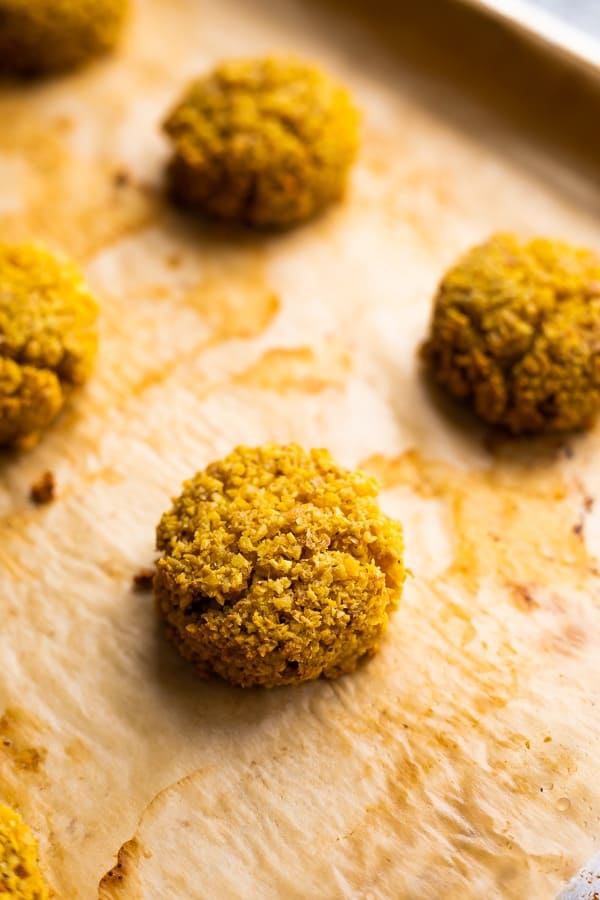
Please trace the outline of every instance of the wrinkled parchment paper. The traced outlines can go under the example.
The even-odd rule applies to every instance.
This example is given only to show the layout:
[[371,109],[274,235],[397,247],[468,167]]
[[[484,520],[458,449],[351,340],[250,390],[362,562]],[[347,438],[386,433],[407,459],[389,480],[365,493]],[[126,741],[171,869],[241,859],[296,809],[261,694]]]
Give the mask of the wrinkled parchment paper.
[[[478,125],[477,115],[396,57],[350,20],[295,0],[140,0],[121,52],[81,73],[43,84],[0,87],[0,232],[4,240],[40,239],[78,259],[102,305],[100,356],[94,378],[33,452],[0,461],[0,799],[18,807],[40,838],[42,867],[59,898],[97,898],[103,898],[497,898],[552,897],[600,843],[600,583],[595,555],[600,551],[600,432],[549,441],[510,441],[494,436],[426,388],[416,360],[437,279],[458,253],[498,228],[554,235],[600,248],[590,189],[502,126]],[[200,679],[164,642],[149,595],[132,590],[132,576],[153,562],[154,525],[185,477],[237,445],[270,440],[327,446],[343,464],[360,465],[381,478],[383,507],[404,522],[411,578],[380,654],[353,676],[294,689],[244,691]],[[363,146],[346,202],[301,229],[278,236],[242,235],[192,222],[164,202],[162,178],[167,147],[156,126],[186,81],[221,57],[276,50],[297,52],[320,62],[352,87],[365,116]],[[40,509],[29,504],[29,486],[47,469],[56,475],[58,500]]]

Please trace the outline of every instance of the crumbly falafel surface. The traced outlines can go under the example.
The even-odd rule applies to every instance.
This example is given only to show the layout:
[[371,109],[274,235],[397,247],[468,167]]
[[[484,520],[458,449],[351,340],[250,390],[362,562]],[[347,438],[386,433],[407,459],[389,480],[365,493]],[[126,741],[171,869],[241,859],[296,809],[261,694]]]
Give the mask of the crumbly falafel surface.
[[0,804],[0,895],[17,900],[48,900],[49,891],[40,873],[37,858],[37,844],[30,830],[19,814],[6,806]]
[[109,51],[116,45],[128,12],[129,0],[0,0],[0,72],[22,75],[58,71],[78,66],[91,58]]
[[89,293],[77,268],[71,262],[59,260],[46,250],[38,246],[0,244],[0,446],[26,447],[35,444],[43,430],[49,425],[61,409],[70,390],[86,380],[91,370],[97,343],[96,326],[97,304]]
[[600,258],[591,251],[557,241],[538,238],[523,243],[511,234],[499,234],[468,252],[444,277],[436,295],[429,338],[422,348],[423,358],[433,378],[454,396],[466,400],[484,421],[504,427],[514,434],[552,433],[590,427],[600,409]]
[[354,670],[361,659],[374,654],[400,597],[404,580],[402,529],[399,524],[382,513],[376,501],[378,486],[373,478],[338,467],[326,450],[305,451],[295,444],[240,447],[190,480],[158,525],[157,547],[164,554],[157,564],[154,585],[158,610],[165,620],[169,637],[202,674],[214,673],[235,684],[273,686],[303,682],[323,676],[333,678]]
[[261,59],[226,62],[192,84],[167,119],[164,127],[173,144],[174,152],[169,171],[172,194],[178,202],[216,218],[258,227],[286,227],[307,219],[341,196],[346,184],[348,172],[357,152],[359,115],[347,90],[312,66],[293,60],[266,57]]

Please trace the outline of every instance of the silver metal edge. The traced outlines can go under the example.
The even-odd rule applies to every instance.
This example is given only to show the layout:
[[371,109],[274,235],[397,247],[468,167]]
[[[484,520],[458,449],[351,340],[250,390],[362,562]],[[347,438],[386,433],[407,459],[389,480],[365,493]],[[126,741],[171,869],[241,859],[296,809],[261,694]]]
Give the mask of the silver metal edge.
[[480,10],[484,14],[488,14],[541,43],[548,45],[573,62],[584,68],[595,77],[600,78],[600,40],[563,21],[555,15],[524,0],[459,0],[464,4]]

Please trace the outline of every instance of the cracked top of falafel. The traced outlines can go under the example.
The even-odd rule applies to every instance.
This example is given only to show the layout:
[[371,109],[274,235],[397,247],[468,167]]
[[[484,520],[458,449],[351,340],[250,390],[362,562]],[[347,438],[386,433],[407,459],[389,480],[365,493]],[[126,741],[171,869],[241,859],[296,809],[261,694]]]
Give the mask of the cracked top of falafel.
[[33,74],[63,70],[82,64],[90,58],[108,51],[114,47],[120,35],[129,8],[129,0],[0,0],[0,71],[17,74]]
[[96,349],[97,339],[95,324],[97,316],[97,304],[88,291],[78,270],[72,263],[57,259],[45,249],[36,246],[0,244],[0,444],[24,446],[33,443],[62,407],[66,392],[85,381],[90,373]]
[[205,673],[213,671],[235,684],[271,686],[308,680],[323,675],[333,677],[354,669],[361,658],[375,653],[390,613],[398,603],[404,579],[402,531],[399,524],[383,514],[376,501],[377,482],[361,473],[341,469],[324,449],[307,452],[294,444],[285,446],[240,447],[190,480],[158,526],[157,547],[165,554],[158,562],[155,583],[156,601],[179,650]]
[[40,873],[37,858],[37,843],[30,830],[18,813],[6,806],[0,804],[0,893],[16,900],[48,900],[49,891]]
[[328,203],[339,198],[344,189],[349,168],[357,152],[359,115],[347,90],[314,67],[295,60],[268,57],[222,63],[207,76],[194,82],[167,119],[164,128],[174,144],[174,155],[170,168],[172,192],[178,201],[215,217],[261,227],[284,227],[308,218]]
[[539,238],[522,243],[511,234],[499,234],[468,252],[444,277],[436,295],[430,335],[421,353],[434,379],[457,397],[468,400],[482,420],[505,427],[514,433],[557,432],[589,426],[600,408],[600,259],[590,250],[575,247],[563,242]]

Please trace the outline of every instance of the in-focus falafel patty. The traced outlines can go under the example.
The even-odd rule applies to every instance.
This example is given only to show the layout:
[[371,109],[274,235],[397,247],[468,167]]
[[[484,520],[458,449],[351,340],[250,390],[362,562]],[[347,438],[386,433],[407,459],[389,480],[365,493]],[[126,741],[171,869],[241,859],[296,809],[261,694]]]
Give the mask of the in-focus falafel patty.
[[0,71],[19,75],[43,73],[62,70],[78,66],[93,57],[111,50],[117,44],[128,10],[130,0],[0,0]]
[[538,238],[522,243],[511,234],[501,234],[470,250],[443,278],[435,299],[429,339],[422,349],[423,358],[434,379],[456,397],[467,400],[484,421],[505,427],[514,434],[557,432],[589,427],[600,409],[600,258],[591,251],[558,241]]
[[37,858],[37,843],[30,830],[18,813],[6,806],[0,804],[0,895],[17,900],[48,900],[49,891],[40,873]]
[[43,248],[37,246],[0,244],[0,446],[26,447],[35,444],[40,435],[60,411],[70,390],[85,381],[90,373],[96,351],[97,337],[96,331],[97,305],[89,293],[77,268],[70,262],[59,260]]
[[399,602],[404,580],[402,531],[400,525],[382,513],[376,501],[378,486],[374,478],[338,467],[326,450],[305,451],[295,444],[283,446],[240,447],[190,480],[157,527],[157,547],[164,554],[157,564],[154,585],[157,607],[166,623],[168,635],[185,658],[191,660],[202,674],[215,673],[233,684],[272,686],[303,682],[323,676],[333,678],[354,670],[361,659],[375,654],[391,613]]
[[288,59],[264,58],[223,63],[207,76],[194,82],[165,122],[165,130],[173,142],[174,153],[169,170],[172,195],[179,202],[216,218],[260,227],[285,227],[307,219],[343,194],[348,172],[357,152],[359,115],[347,90],[312,66]]

